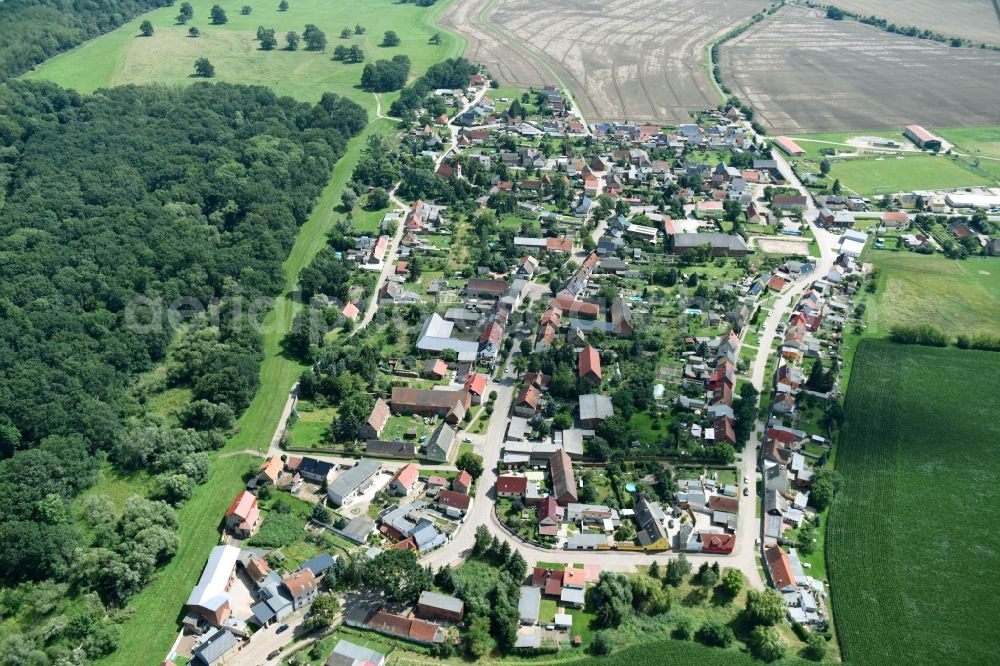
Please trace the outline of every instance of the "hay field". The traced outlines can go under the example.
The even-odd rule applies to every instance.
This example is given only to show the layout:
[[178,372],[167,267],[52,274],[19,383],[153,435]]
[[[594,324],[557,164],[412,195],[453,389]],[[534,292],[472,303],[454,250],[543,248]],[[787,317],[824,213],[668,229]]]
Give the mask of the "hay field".
[[721,99],[708,78],[705,57],[707,44],[770,4],[762,0],[564,0],[558,3],[545,0],[467,0],[455,4],[442,18],[443,24],[468,37],[467,58],[484,63],[506,84],[524,86],[561,83],[571,90],[585,118],[591,123],[598,120],[688,122],[692,112],[716,106]]
[[788,5],[721,48],[720,64],[724,81],[740,98],[756,107],[760,123],[770,131],[783,133],[894,129],[913,123],[931,127],[966,127],[1000,124],[1000,86],[986,84],[1000,80],[1000,53],[970,48],[952,48],[935,42],[886,33],[853,21],[831,21],[818,11]]

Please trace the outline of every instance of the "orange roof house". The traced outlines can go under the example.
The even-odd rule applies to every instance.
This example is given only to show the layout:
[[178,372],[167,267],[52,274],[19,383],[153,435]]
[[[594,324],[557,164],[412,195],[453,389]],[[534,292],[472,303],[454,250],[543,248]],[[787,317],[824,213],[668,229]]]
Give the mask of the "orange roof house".
[[579,353],[579,377],[586,379],[594,384],[599,384],[602,379],[602,374],[600,358],[597,350],[592,346],[589,345]]
[[284,464],[279,456],[272,456],[263,463],[257,478],[257,483],[269,483],[273,484],[277,482],[279,475],[283,468]]

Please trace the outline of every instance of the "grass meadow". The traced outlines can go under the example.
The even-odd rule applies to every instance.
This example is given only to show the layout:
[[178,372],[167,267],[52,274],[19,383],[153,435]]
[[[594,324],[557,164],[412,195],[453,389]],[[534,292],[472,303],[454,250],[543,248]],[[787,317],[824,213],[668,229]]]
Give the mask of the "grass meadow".
[[864,196],[872,196],[917,190],[958,188],[985,185],[995,185],[995,181],[980,173],[975,173],[951,158],[926,154],[919,154],[905,157],[865,158],[856,159],[850,158],[834,161],[830,174],[830,179],[840,179],[842,186],[846,189]]
[[907,252],[869,251],[864,260],[873,263],[879,268],[879,289],[876,297],[867,299],[866,319],[871,333],[884,336],[894,324],[930,324],[950,334],[985,332],[1000,334],[1000,262],[990,258],[971,258],[960,261],[952,260],[940,255],[921,255]]
[[[195,17],[185,25],[175,23],[180,3],[149,12],[116,30],[48,60],[25,77],[43,79],[83,92],[124,84],[185,84],[199,80],[193,77],[194,60],[206,56],[216,68],[215,80],[267,86],[278,93],[314,103],[326,91],[337,92],[365,106],[373,116],[376,104],[373,95],[358,88],[364,64],[347,64],[331,60],[336,45],[360,45],[368,61],[406,53],[412,61],[412,76],[418,76],[434,63],[463,53],[465,40],[436,26],[436,20],[450,2],[442,1],[428,8],[386,0],[364,0],[364,12],[350,0],[291,0],[288,11],[279,12],[277,0],[249,0],[225,6],[228,22],[222,25],[212,25],[208,16],[214,0],[191,0]],[[306,24],[314,24],[327,34],[327,52],[285,51],[284,35],[291,30],[301,34]],[[280,45],[272,51],[261,51],[255,38],[258,25],[275,29]],[[392,49],[379,46],[386,30],[395,30],[402,42]],[[340,40],[341,29],[361,22],[367,32]],[[151,37],[140,36],[139,25],[144,20],[152,21],[155,31]],[[442,37],[440,45],[429,44],[429,38],[436,33]],[[239,13],[243,3],[253,8],[250,16]],[[188,28],[198,27],[200,37],[189,37]]]
[[996,462],[1000,440],[1000,394],[974,387],[979,378],[1000,376],[1000,353],[897,345],[887,341],[870,339],[860,342],[846,402],[846,421],[841,437],[836,465],[845,482],[833,505],[827,524],[826,555],[831,584],[833,608],[845,662],[870,665],[958,663],[992,663],[1000,648],[1000,635],[995,632],[1000,587],[994,574],[1000,567],[1000,537],[994,528],[1000,518],[1000,476]]

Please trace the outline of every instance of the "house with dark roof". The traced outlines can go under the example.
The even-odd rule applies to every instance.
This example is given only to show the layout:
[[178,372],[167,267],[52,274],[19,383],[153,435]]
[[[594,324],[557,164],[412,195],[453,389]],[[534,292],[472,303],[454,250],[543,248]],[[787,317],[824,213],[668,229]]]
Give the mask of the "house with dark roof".
[[301,570],[308,570],[312,572],[313,576],[317,578],[321,578],[333,567],[338,558],[328,552],[324,552],[302,563],[299,568]]
[[337,468],[336,464],[309,457],[303,457],[297,468],[297,472],[302,478],[312,482],[321,484],[325,482],[329,482],[333,477],[334,473]]
[[543,536],[556,536],[563,516],[563,510],[552,496],[543,499],[538,506],[538,522],[539,534]]
[[416,450],[416,443],[413,441],[392,441],[369,439],[366,443],[366,456],[389,458],[404,459],[412,459],[417,457]]
[[650,501],[644,496],[640,494],[635,499],[634,508],[636,524],[641,528],[637,535],[637,539],[642,547],[649,550],[661,550],[669,549],[670,545],[668,535],[664,523],[666,517],[659,504]]
[[219,627],[204,637],[192,650],[193,658],[191,663],[197,666],[213,666],[224,663],[239,651],[245,645],[246,641],[228,629]]
[[446,424],[441,424],[435,430],[430,437],[425,447],[424,453],[424,457],[435,462],[445,462],[449,461],[451,455],[457,438],[457,433],[456,429]]

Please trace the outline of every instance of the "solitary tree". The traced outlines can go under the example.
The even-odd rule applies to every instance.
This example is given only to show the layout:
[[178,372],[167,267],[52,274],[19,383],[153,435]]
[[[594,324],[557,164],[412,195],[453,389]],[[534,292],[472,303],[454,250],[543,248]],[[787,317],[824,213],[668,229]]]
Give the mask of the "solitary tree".
[[252,7],[248,5],[244,5],[241,9],[241,14],[244,15],[251,15],[252,13]]
[[198,28],[196,27],[190,27],[188,31],[189,38],[190,37],[196,38],[200,36],[200,32]]
[[366,30],[364,27],[357,23],[354,29],[355,34],[360,35],[364,34]]
[[352,63],[359,63],[364,62],[364,53],[359,45],[353,45],[347,50],[343,59],[347,62]]
[[433,45],[440,45],[442,40],[440,33],[436,33],[429,39],[429,43]]
[[265,29],[260,33],[260,46],[262,50],[273,50],[277,44],[277,40],[274,29]]
[[352,34],[352,30],[350,28],[346,27],[341,31],[340,36],[341,39],[346,39],[350,38]]
[[292,51],[297,50],[299,44],[300,38],[298,34],[294,31],[290,31],[285,35],[285,39],[287,46],[287,50]]
[[152,36],[154,33],[154,28],[152,23],[148,20],[144,20],[140,25],[140,31],[143,36],[148,37]]
[[470,451],[466,451],[460,455],[456,461],[456,467],[460,470],[466,471],[475,479],[482,475],[484,468],[482,456]]
[[193,16],[193,10],[192,5],[188,2],[183,2],[180,6],[180,11],[176,19],[177,23],[182,25],[188,22]]
[[212,7],[210,12],[211,22],[216,25],[221,25],[227,23],[228,20],[224,9],[219,5],[217,4]]
[[210,78],[214,76],[215,71],[213,66],[208,59],[203,57],[197,59],[194,67],[196,76],[206,78]]
[[287,0],[281,0],[278,7],[280,12],[281,11],[283,12],[288,10],[289,6],[289,4]]
[[824,158],[820,163],[820,173],[825,176],[825,175],[829,174],[832,165],[830,159]]
[[389,47],[394,47],[399,45],[401,41],[396,32],[391,30],[385,32],[384,35],[382,46]]

